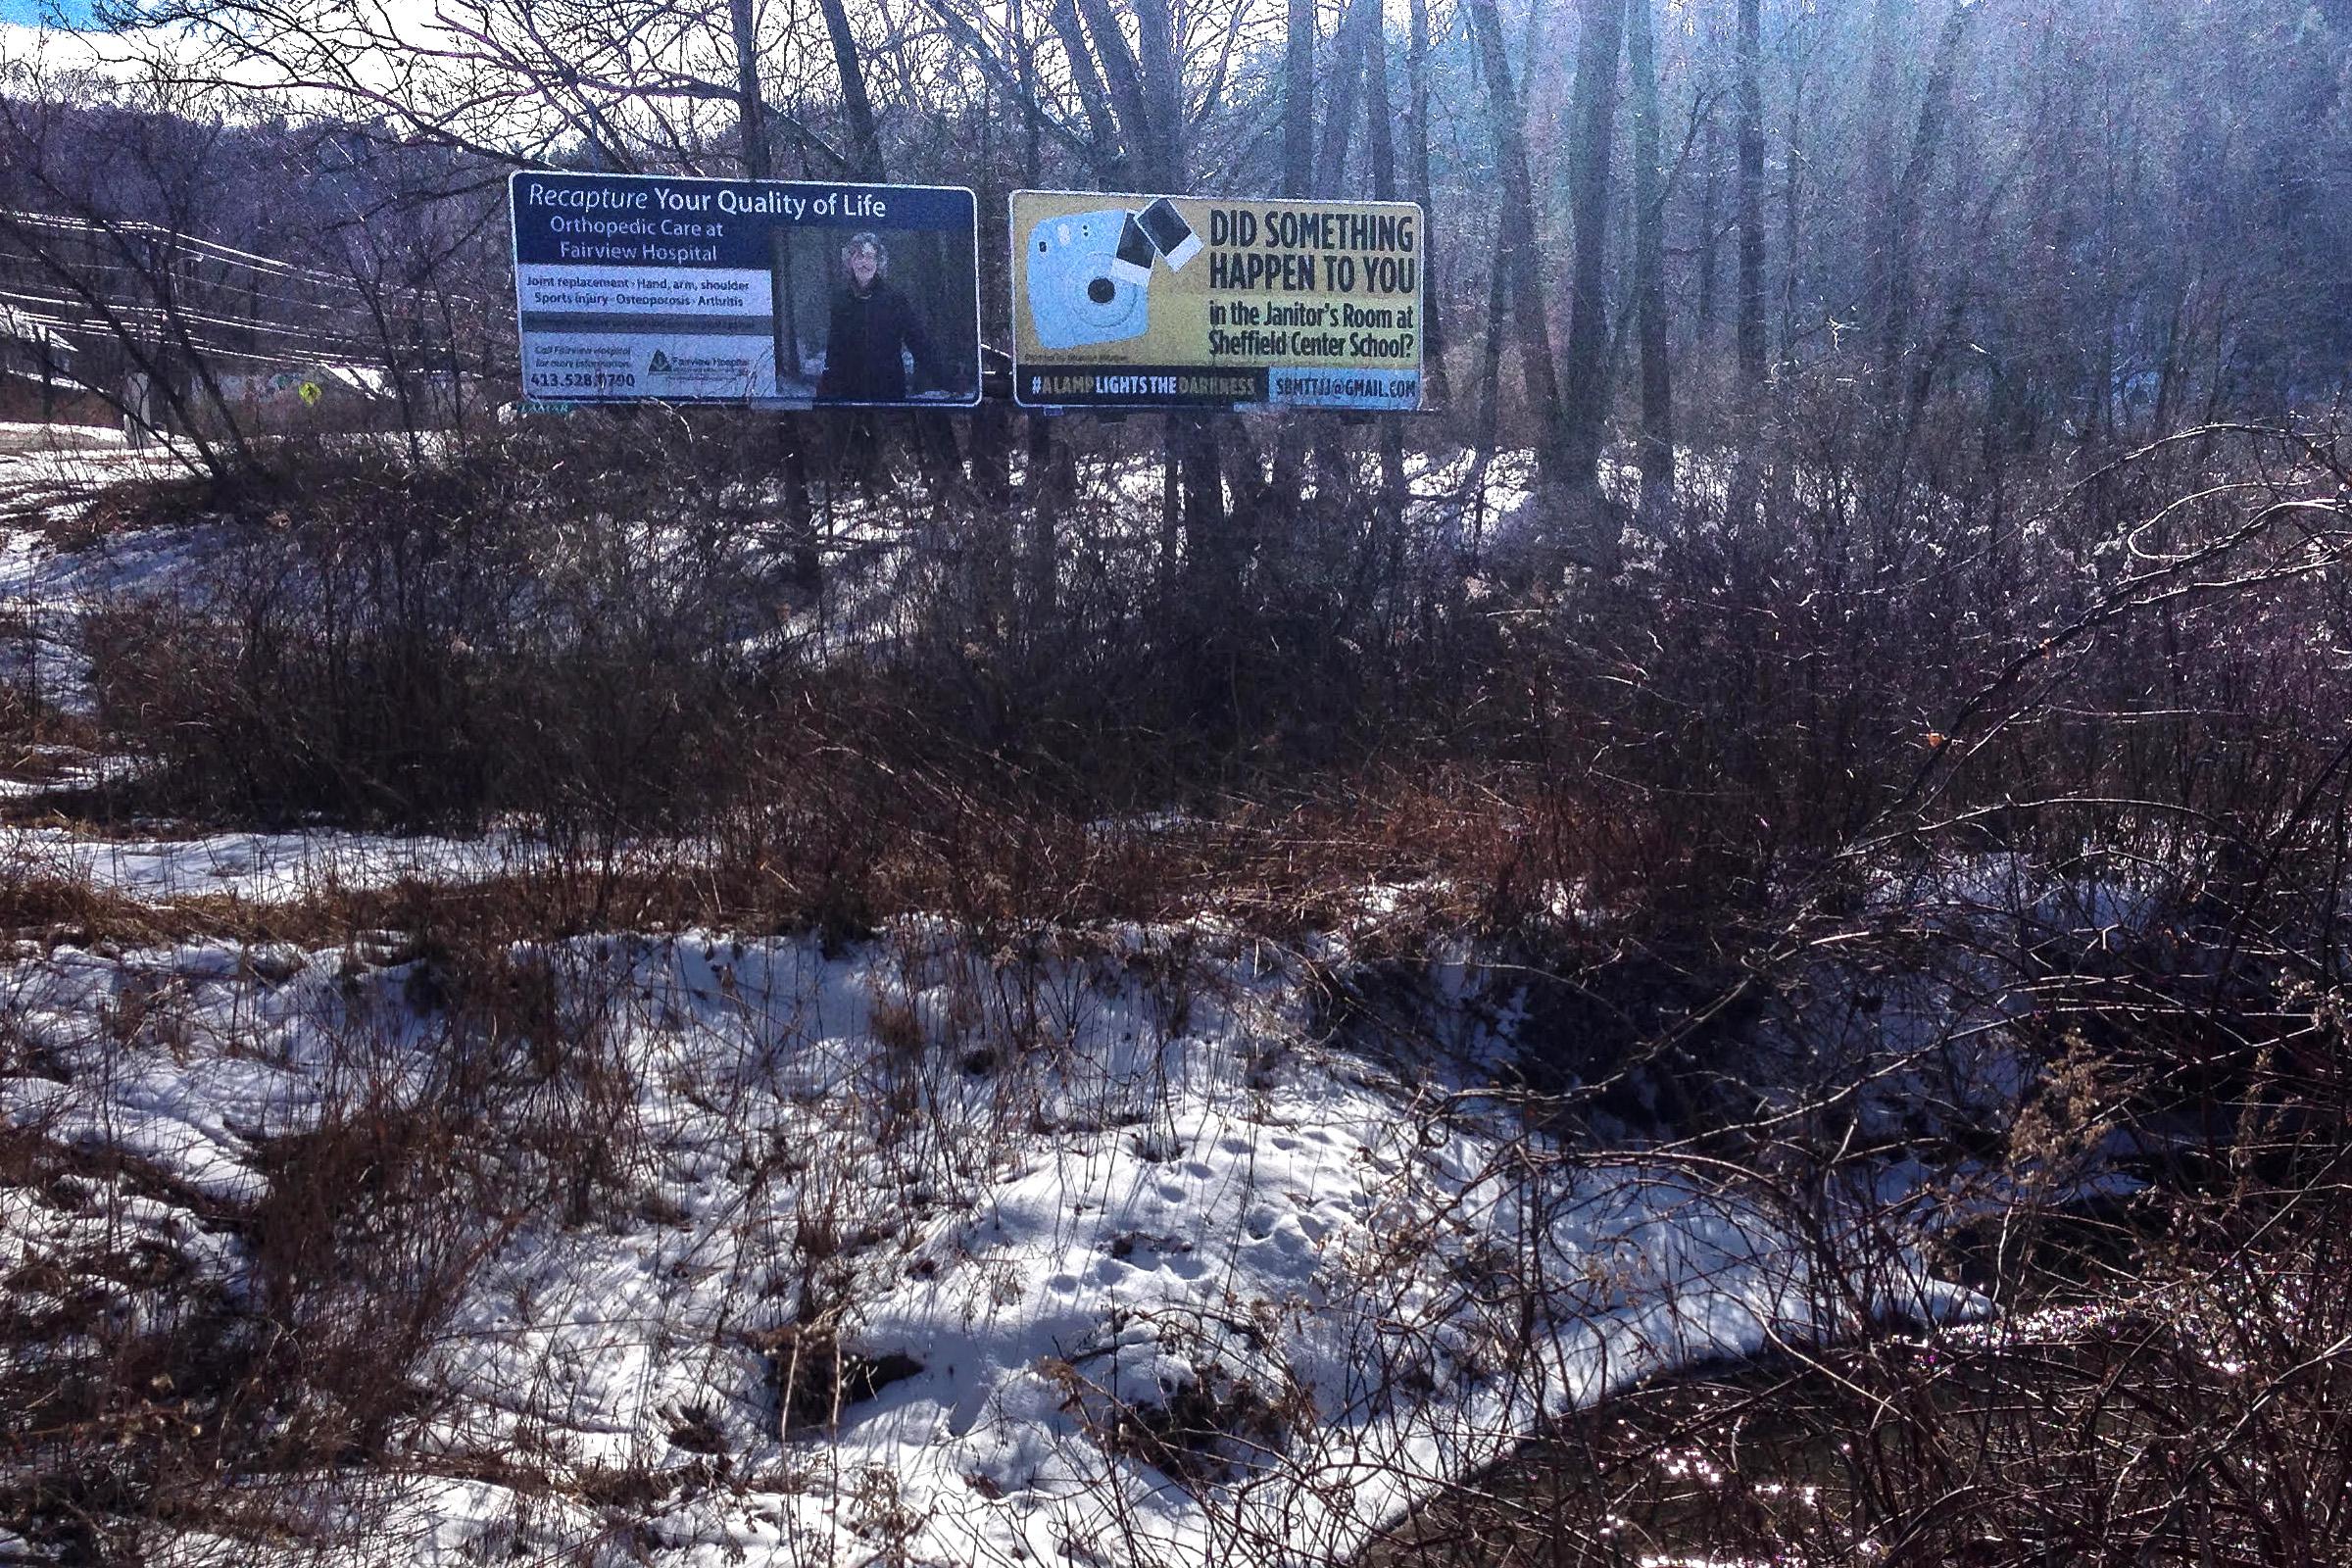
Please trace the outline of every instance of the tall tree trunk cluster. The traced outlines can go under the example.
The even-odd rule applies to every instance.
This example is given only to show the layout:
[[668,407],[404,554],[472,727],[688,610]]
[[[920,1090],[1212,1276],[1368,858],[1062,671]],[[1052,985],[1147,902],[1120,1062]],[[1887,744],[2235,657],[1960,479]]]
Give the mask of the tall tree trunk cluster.
[[1565,164],[1569,246],[1566,272],[1564,352],[1555,363],[1548,285],[1522,96],[1515,85],[1496,0],[1464,0],[1483,78],[1500,185],[1494,264],[1514,318],[1525,399],[1546,478],[1567,496],[1575,540],[1601,564],[1613,559],[1616,526],[1599,481],[1612,406],[1613,334],[1608,291],[1618,107],[1622,81],[1629,77],[1633,95],[1632,172],[1634,235],[1631,275],[1642,387],[1641,461],[1644,511],[1662,510],[1673,485],[1672,381],[1665,317],[1665,191],[1652,0],[1576,0],[1577,42]]
[[[1533,449],[1562,542],[1605,567],[1627,514],[1653,529],[1675,517],[1678,443],[1699,436],[1752,451],[1769,409],[1790,418],[1824,386],[1855,388],[1884,458],[1865,481],[1900,493],[1939,391],[1984,390],[1987,451],[2062,432],[2088,445],[2112,441],[2140,395],[2159,422],[2186,417],[2228,394],[2248,313],[2265,306],[2227,252],[2143,261],[2168,199],[2195,225],[2309,259],[2347,224],[2352,179],[2285,150],[2339,120],[2345,23],[2306,21],[2242,58],[2276,62],[2279,132],[2206,94],[2168,111],[2127,84],[2131,70],[2191,80],[2194,68],[2149,65],[2155,44],[2207,48],[2268,25],[2195,8],[2108,0],[2038,10],[2025,0],[1859,0],[1838,9],[1753,0],[1514,0],[1437,5],[1431,0],[1283,0],[1284,34],[1251,59],[1262,10],[1218,17],[1166,0],[920,0],[1017,128],[998,160],[1032,184],[1083,179],[1108,189],[1231,188],[1205,158],[1254,163],[1248,183],[1296,199],[1414,198],[1430,213],[1420,327],[1426,402],[1467,414],[1480,449]],[[1250,570],[1267,497],[1361,498],[1338,438],[1280,426],[1263,455],[1237,421],[1170,416],[1170,541],[1185,593],[1213,600]],[[710,95],[739,101],[745,172],[772,174],[784,135],[831,176],[881,178],[902,136],[894,94],[913,79],[903,40],[876,47],[877,21],[843,0],[820,0],[798,26],[837,82],[821,135],[760,96],[757,0],[728,0],[738,78]],[[2272,168],[2298,233],[2273,240],[2210,191],[2248,178],[2240,168]],[[617,163],[641,151],[613,140],[610,115],[574,84],[573,121]],[[1397,422],[1384,421],[1378,440],[1385,516],[1403,491]],[[2004,224],[2013,287],[1959,258]],[[1053,436],[1033,423],[1031,474],[1051,478]],[[1622,482],[1605,458],[1614,449],[1634,460]],[[1474,288],[1494,309],[1459,315]],[[775,310],[791,337],[789,288]],[[1976,47],[2016,36],[2024,51]]]

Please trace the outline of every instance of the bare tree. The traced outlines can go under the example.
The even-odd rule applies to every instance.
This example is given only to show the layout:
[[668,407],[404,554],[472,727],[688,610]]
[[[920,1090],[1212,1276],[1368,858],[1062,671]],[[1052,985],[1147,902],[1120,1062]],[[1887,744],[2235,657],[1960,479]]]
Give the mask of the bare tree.
[[1761,393],[1766,368],[1764,306],[1765,244],[1763,201],[1764,166],[1760,0],[1738,0],[1737,68],[1738,138],[1738,357],[1742,397],[1752,406]]
[[1517,335],[1530,416],[1537,421],[1536,445],[1550,471],[1564,475],[1571,471],[1560,423],[1561,402],[1536,232],[1535,203],[1524,120],[1505,50],[1500,20],[1494,0],[1465,0],[1486,78],[1491,122],[1501,185],[1494,266],[1499,288],[1507,288]]
[[1626,0],[1583,0],[1568,177],[1574,250],[1562,408],[1563,479],[1587,493],[1587,504],[1593,514],[1586,544],[1596,561],[1608,561],[1615,551],[1615,531],[1598,504],[1597,472],[1610,400],[1608,310],[1605,289],[1615,116]]
[[1671,503],[1675,470],[1672,379],[1665,278],[1666,189],[1660,159],[1660,99],[1653,30],[1652,0],[1629,0],[1628,60],[1634,97],[1633,161],[1636,233],[1633,270],[1640,359],[1641,412],[1639,450],[1642,512],[1654,519]]
[[[1422,205],[1425,215],[1434,215],[1435,201],[1431,152],[1430,17],[1428,0],[1408,0],[1407,86],[1413,197]],[[1426,235],[1421,254],[1425,303],[1423,339],[1428,398],[1443,409],[1451,403],[1451,385],[1446,361],[1445,295],[1438,269],[1438,249],[1433,235]]]

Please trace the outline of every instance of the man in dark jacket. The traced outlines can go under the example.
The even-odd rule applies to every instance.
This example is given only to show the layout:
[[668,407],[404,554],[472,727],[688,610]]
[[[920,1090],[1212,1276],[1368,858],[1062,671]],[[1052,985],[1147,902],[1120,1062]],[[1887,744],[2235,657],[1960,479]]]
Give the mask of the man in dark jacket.
[[918,375],[935,380],[936,358],[921,319],[911,303],[887,281],[888,253],[876,234],[862,231],[852,238],[841,253],[848,281],[832,301],[823,372],[814,391],[817,398],[853,402],[896,402],[907,399],[908,388],[902,349],[912,354]]

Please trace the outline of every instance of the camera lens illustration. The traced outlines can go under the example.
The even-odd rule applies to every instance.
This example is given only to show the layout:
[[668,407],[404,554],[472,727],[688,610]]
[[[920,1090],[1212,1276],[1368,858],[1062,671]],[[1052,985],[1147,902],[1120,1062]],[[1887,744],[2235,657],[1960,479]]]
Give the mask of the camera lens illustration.
[[1143,335],[1149,328],[1149,281],[1152,251],[1134,224],[1132,213],[1114,208],[1039,220],[1029,232],[1028,295],[1032,318],[1041,347],[1054,351],[1116,342]]

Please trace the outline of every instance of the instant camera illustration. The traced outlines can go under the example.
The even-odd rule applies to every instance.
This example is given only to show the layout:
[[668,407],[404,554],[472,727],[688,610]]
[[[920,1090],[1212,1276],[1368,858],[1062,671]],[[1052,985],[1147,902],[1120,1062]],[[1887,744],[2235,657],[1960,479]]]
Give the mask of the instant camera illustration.
[[1049,350],[1066,350],[1118,342],[1144,335],[1149,329],[1149,293],[1154,259],[1164,258],[1172,270],[1179,270],[1203,248],[1198,234],[1164,196],[1139,211],[1111,208],[1039,220],[1029,231],[1028,301],[1039,345]]

